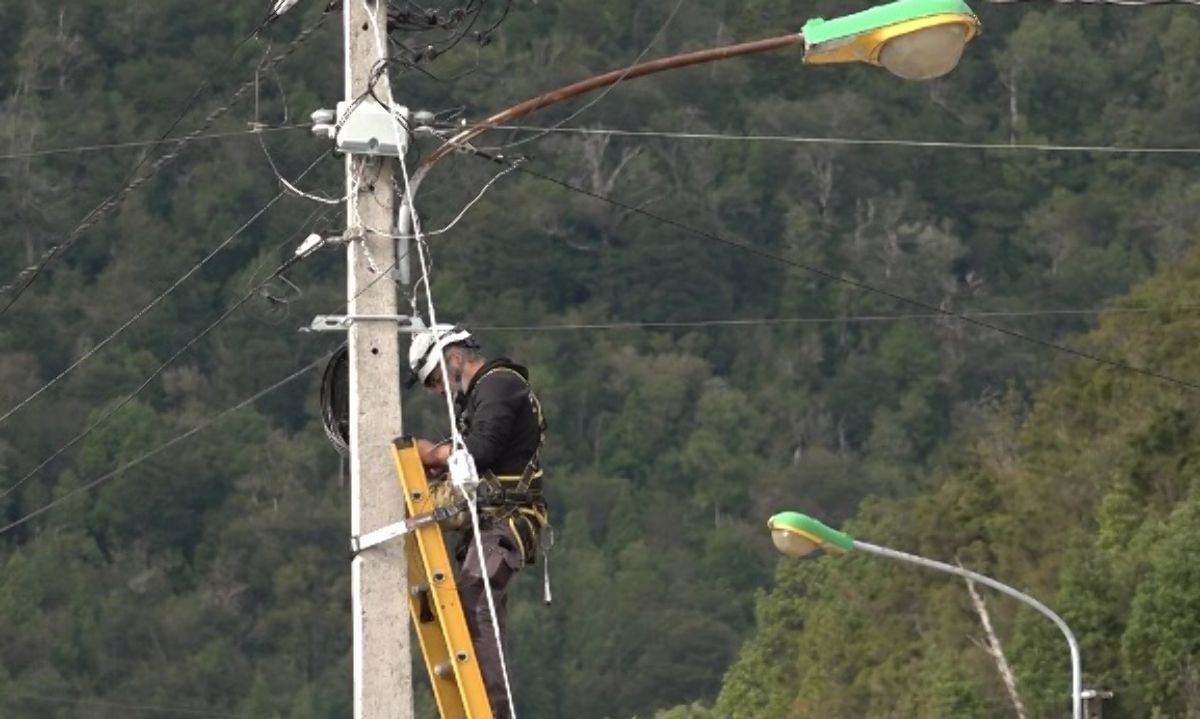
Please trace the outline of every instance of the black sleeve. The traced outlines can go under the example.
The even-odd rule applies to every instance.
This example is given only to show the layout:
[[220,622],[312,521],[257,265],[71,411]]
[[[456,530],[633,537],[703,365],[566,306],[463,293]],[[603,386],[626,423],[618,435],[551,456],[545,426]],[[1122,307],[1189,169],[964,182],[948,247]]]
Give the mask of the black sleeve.
[[506,446],[513,434],[514,424],[519,408],[528,401],[528,385],[518,377],[506,372],[496,372],[482,378],[473,393],[474,406],[469,433],[463,439],[480,472],[488,471],[503,454]]

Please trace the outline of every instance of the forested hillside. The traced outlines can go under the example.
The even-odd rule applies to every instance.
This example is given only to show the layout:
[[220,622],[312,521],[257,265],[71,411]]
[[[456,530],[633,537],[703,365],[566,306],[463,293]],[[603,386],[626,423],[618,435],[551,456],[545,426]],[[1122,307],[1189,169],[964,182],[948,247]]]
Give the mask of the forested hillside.
[[[1192,497],[1193,391],[1056,352],[1050,341],[1193,381],[1200,183],[1193,152],[1127,153],[1115,147],[1200,147],[1200,9],[978,2],[985,30],[949,77],[908,84],[871,67],[802,67],[797,49],[623,82],[562,127],[648,134],[495,131],[476,144],[525,158],[523,168],[620,201],[617,206],[518,170],[501,177],[449,231],[430,238],[438,318],[465,322],[491,351],[528,363],[551,424],[547,461],[559,540],[551,559],[556,603],[542,607],[538,576],[521,577],[509,627],[523,717],[648,717],[672,706],[678,716],[998,716],[1009,712],[963,586],[863,558],[778,563],[763,524],[778,509],[801,509],[876,541],[982,569],[1035,591],[1080,630],[1090,683],[1119,692],[1106,717],[1185,716],[1196,709],[1196,581],[1186,560],[1197,530]],[[284,194],[273,168],[308,192],[341,197],[344,165],[301,125],[342,96],[340,17],[320,21],[324,1],[304,1],[260,39],[237,45],[260,21],[264,4],[247,0],[37,3],[0,0],[0,281],[7,281],[63,240],[138,167],[145,174],[169,148],[122,143],[160,138],[206,79],[177,136],[227,104],[231,108],[57,258],[0,320],[0,528],[80,489],[48,511],[0,533],[0,717],[230,715],[254,717],[346,717],[350,711],[349,501],[345,469],[321,430],[317,399],[321,359],[340,343],[337,334],[297,332],[315,315],[345,312],[343,253],[319,252],[263,284],[309,232],[337,233],[343,209]],[[857,10],[867,2],[517,1],[490,38],[392,68],[397,98],[448,123],[476,118],[579,78],[645,58],[798,30],[805,18]],[[1043,622],[998,599],[990,603],[1034,717],[1061,712],[1066,682],[1062,643]],[[435,169],[417,199],[427,230],[445,227],[501,168],[461,155]],[[406,430],[441,436],[446,419],[430,398],[405,395]],[[897,294],[1038,339],[1029,341],[897,300]],[[204,429],[127,470],[109,474],[195,426]],[[528,125],[549,126],[584,102],[532,115]],[[313,369],[236,411],[220,414],[312,364]],[[500,21],[504,3],[484,3],[480,23]],[[631,206],[709,233],[661,222]]]
[[[1027,418],[1020,401],[1010,395],[997,402],[987,419],[961,433],[934,473],[937,488],[914,498],[870,501],[852,526],[863,539],[960,562],[1032,590],[1058,610],[1080,639],[1087,685],[1116,690],[1105,717],[1190,717],[1199,716],[1197,652],[1200,645],[1200,575],[1194,557],[1200,533],[1200,497],[1196,466],[1198,405],[1195,392],[1109,368],[1075,364],[1062,379],[1037,393]],[[714,715],[725,717],[855,716],[989,717],[1012,714],[994,664],[972,640],[984,634],[961,584],[868,556],[817,562],[780,562],[773,589],[759,600],[756,633],[731,671]],[[1151,315],[1109,314],[1084,344],[1090,350],[1183,378],[1200,376],[1194,349],[1200,321],[1193,309],[1200,298],[1200,253],[1194,253],[1119,303],[1119,308],[1158,307]],[[1067,716],[1070,681],[1066,642],[1048,620],[1004,597],[991,603],[993,618],[1000,618],[1029,716]]]

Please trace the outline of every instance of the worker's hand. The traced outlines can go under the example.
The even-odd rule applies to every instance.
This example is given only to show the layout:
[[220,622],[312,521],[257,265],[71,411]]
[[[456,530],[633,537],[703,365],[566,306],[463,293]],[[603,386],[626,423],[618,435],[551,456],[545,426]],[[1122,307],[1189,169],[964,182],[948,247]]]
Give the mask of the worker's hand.
[[442,443],[435,443],[429,440],[417,438],[416,445],[420,459],[425,467],[444,467],[446,463],[446,456],[445,445]]
[[433,452],[437,445],[429,440],[419,438],[415,440],[418,455],[425,466],[429,466],[431,463]]

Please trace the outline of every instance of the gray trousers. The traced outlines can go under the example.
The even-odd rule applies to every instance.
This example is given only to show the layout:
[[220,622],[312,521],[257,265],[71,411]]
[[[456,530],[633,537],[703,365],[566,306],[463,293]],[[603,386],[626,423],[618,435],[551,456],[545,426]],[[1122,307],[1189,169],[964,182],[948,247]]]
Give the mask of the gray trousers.
[[525,563],[519,548],[506,522],[482,529],[480,534],[486,559],[486,567],[481,567],[478,550],[473,538],[464,541],[466,552],[464,557],[460,548],[461,565],[458,585],[461,602],[495,719],[505,719],[510,716],[499,649],[496,643],[495,631],[488,605],[484,582],[490,583],[500,635],[506,646],[507,590],[510,581]]

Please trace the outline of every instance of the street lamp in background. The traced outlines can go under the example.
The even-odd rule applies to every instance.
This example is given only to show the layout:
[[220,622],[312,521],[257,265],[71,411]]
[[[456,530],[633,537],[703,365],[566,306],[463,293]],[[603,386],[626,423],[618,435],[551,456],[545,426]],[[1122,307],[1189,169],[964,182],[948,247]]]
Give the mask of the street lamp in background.
[[801,45],[804,49],[803,62],[810,64],[865,63],[883,67],[901,78],[912,80],[927,80],[946,75],[958,64],[967,43],[980,33],[980,21],[964,0],[896,0],[886,4],[839,18],[809,20],[798,34],[794,32],[777,37],[691,52],[629,66],[573,83],[519,103],[461,130],[433,152],[420,166],[414,176],[414,182],[419,183],[433,165],[455,149],[459,149],[489,129],[511,122],[544,108],[617,83],[673,69]]
[[967,43],[980,32],[979,20],[962,0],[902,0],[831,20],[817,19],[808,21],[802,29],[805,45],[804,62],[812,64],[863,62],[884,67],[893,74],[907,80],[926,80],[944,76],[956,67]]
[[1036,599],[1016,589],[991,578],[963,568],[854,539],[849,534],[836,530],[813,518],[798,512],[782,512],[771,517],[768,522],[774,544],[782,553],[796,557],[808,556],[820,550],[832,555],[839,556],[857,550],[963,577],[987,586],[1015,598],[1033,608],[1051,620],[1063,634],[1069,644],[1072,673],[1071,691],[1073,719],[1083,719],[1082,669],[1079,648],[1075,636],[1062,618]]

